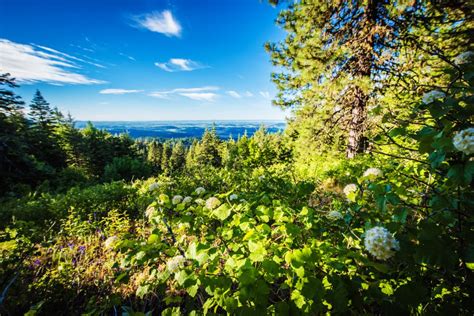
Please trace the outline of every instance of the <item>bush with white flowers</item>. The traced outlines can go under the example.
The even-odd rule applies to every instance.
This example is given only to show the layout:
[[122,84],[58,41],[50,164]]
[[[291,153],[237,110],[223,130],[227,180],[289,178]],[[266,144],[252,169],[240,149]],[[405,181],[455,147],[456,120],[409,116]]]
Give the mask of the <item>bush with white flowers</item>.
[[376,258],[380,260],[386,260],[393,256],[400,248],[399,243],[393,236],[386,228],[380,226],[376,226],[366,231],[365,235],[364,244],[368,252]]
[[215,197],[211,197],[207,199],[205,203],[206,208],[212,210],[218,207],[221,203],[219,199]]
[[238,195],[236,194],[232,194],[229,196],[229,200],[232,201],[233,201],[238,199]]
[[474,128],[469,128],[464,130],[457,133],[456,134],[453,138],[453,144],[456,149],[466,154],[466,155],[470,155],[474,153]]
[[188,196],[186,196],[183,200],[182,202],[186,204],[191,203],[192,201],[192,197]]
[[160,185],[159,183],[155,182],[153,183],[151,183],[148,188],[148,189],[150,192],[159,189]]
[[358,188],[356,184],[352,183],[347,185],[346,185],[343,190],[343,191],[347,198],[348,197],[353,193],[357,192]]
[[337,211],[333,210],[334,211],[331,211],[325,216],[329,219],[333,221],[340,220],[338,219],[343,219],[343,217],[341,213]]
[[383,171],[377,168],[369,168],[364,172],[363,176],[364,178],[375,179],[383,176]]
[[167,270],[171,273],[175,273],[179,271],[179,270],[184,264],[186,260],[182,255],[178,255],[169,259],[166,264],[167,268]]
[[422,102],[425,104],[429,104],[432,103],[437,100],[442,99],[446,97],[446,94],[443,92],[438,90],[434,90],[424,94],[422,98]]
[[205,204],[205,200],[202,199],[202,198],[198,198],[194,200],[195,203],[199,205],[203,205]]
[[183,199],[184,198],[180,195],[175,195],[172,199],[172,204],[176,205],[177,204],[181,203],[181,202]]
[[195,189],[195,193],[198,195],[201,195],[205,193],[206,192],[205,188],[201,187],[199,187]]

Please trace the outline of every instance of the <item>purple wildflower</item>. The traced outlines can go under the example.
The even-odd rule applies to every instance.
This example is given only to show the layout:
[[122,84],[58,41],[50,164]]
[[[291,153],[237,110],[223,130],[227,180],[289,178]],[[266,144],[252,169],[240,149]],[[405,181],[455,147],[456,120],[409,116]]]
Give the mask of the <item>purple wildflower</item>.
[[79,246],[78,248],[78,252],[82,254],[85,252],[86,248],[85,246]]

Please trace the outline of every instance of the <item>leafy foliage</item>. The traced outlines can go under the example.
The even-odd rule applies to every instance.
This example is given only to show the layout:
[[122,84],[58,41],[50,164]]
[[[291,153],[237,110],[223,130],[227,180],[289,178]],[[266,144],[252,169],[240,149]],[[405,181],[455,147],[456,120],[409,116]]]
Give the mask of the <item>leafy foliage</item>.
[[[463,1],[398,3],[373,1],[352,3],[312,1],[299,1],[283,10],[279,21],[290,33],[282,47],[271,47],[278,61],[294,73],[277,76],[282,93],[278,102],[289,101],[282,95],[293,92],[292,104],[298,108],[288,130],[282,134],[267,134],[263,127],[252,136],[222,141],[211,128],[201,139],[186,143],[179,141],[134,141],[125,135],[113,136],[90,125],[79,131],[72,122],[50,109],[38,92],[34,100],[52,119],[36,134],[42,120],[28,121],[19,111],[22,102],[8,90],[1,90],[2,145],[2,183],[11,192],[0,201],[1,230],[0,235],[0,283],[3,288],[0,308],[11,314],[55,314],[60,305],[64,314],[102,314],[119,313],[135,315],[268,314],[280,315],[329,314],[472,314],[474,270],[473,114],[474,56],[471,37],[473,23],[471,6]],[[337,145],[318,135],[328,109],[314,98],[335,106],[333,95],[352,83],[366,96],[368,152],[347,160]],[[33,141],[49,142],[56,153],[54,160],[42,156],[32,147]],[[369,65],[371,75],[358,73],[359,62],[366,62],[367,53],[379,63]],[[374,41],[367,47],[361,47],[360,36],[369,31]],[[36,179],[30,189],[18,171]],[[14,81],[5,74],[0,81],[13,89]],[[378,38],[389,31],[396,32],[387,38]]]

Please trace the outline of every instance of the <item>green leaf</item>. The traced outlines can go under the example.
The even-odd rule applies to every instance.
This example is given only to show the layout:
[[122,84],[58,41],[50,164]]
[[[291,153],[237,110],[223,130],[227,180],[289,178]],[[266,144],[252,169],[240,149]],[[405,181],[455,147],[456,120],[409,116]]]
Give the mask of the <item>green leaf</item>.
[[147,242],[148,244],[152,244],[156,243],[160,241],[160,237],[159,236],[155,234],[151,234],[148,238]]
[[230,208],[227,204],[223,204],[216,209],[212,211],[212,214],[220,220],[222,221],[229,217],[231,213],[231,206]]
[[249,250],[250,254],[249,257],[252,262],[260,262],[264,260],[267,253],[265,246],[265,243],[260,241],[259,242],[255,242],[251,240],[248,243]]

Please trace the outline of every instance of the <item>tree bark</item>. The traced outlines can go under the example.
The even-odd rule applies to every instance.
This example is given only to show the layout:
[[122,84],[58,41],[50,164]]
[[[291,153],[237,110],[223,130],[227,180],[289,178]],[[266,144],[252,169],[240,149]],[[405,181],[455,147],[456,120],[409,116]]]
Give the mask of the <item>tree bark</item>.
[[361,88],[355,86],[352,90],[352,99],[350,119],[348,129],[348,143],[346,153],[347,158],[353,158],[359,153],[363,152],[365,148],[364,133],[364,124],[366,120],[366,109],[367,97],[364,93]]

